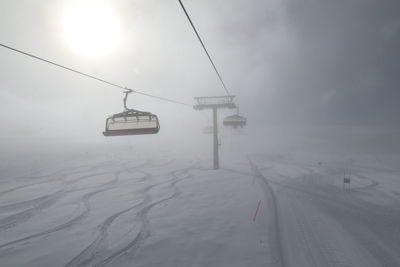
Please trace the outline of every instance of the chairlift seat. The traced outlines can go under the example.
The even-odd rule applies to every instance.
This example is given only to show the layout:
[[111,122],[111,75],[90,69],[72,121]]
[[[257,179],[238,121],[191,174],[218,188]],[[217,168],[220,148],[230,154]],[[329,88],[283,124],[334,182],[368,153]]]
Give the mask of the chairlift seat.
[[130,110],[109,117],[106,121],[105,131],[103,133],[104,136],[113,136],[134,135],[155,134],[159,132],[160,126],[159,121],[157,116],[153,114],[145,112],[138,112]]
[[246,125],[247,124],[247,120],[245,117],[238,115],[230,115],[232,116],[227,116],[223,121],[223,125],[226,126],[230,126],[235,128],[240,127],[242,127]]

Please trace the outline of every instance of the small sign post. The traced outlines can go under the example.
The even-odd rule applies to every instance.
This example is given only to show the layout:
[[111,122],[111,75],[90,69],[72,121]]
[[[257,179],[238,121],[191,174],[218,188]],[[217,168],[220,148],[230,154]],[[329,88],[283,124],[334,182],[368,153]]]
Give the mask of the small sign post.
[[344,172],[343,185],[343,189],[345,189],[345,184],[348,184],[348,188],[350,188],[351,180],[351,170],[348,175],[347,177],[346,175],[346,171]]

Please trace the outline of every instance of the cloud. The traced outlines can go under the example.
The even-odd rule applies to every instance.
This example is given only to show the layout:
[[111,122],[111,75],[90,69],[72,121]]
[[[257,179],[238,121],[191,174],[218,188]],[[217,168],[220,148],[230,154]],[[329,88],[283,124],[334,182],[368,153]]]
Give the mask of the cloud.
[[[396,0],[349,0],[327,1],[319,0],[218,0],[192,1],[186,0],[185,4],[225,82],[236,97],[241,113],[249,119],[249,128],[268,134],[272,125],[296,127],[358,126],[362,128],[400,128],[397,116],[400,112],[399,98],[400,70],[400,3]],[[191,103],[196,96],[225,94],[178,3],[159,1],[112,1],[120,15],[125,41],[112,57],[89,61],[72,54],[62,42],[56,18],[66,1],[59,0],[40,5],[21,6],[13,1],[1,1],[0,29],[5,43],[125,86]],[[112,113],[120,112],[122,94],[118,90],[12,53],[1,49],[0,76],[1,89],[13,95],[2,102],[2,113],[19,114],[21,102],[30,103],[29,113],[45,117],[44,121],[53,123],[52,129],[64,135],[61,125],[64,121],[83,130],[74,134],[88,140],[94,132],[101,133],[105,118]],[[205,125],[197,121],[201,116],[189,107],[186,111],[152,99],[134,95],[130,100],[130,106],[156,113],[163,119],[162,126],[170,136],[179,135],[181,123],[192,125],[191,130],[200,132]],[[33,124],[24,134],[36,132]],[[228,115],[230,111],[221,111],[221,116]]]

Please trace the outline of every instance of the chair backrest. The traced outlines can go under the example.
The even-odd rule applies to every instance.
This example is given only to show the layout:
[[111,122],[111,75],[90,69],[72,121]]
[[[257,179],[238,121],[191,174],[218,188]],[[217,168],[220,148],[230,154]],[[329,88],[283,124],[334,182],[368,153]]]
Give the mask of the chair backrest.
[[160,126],[157,116],[153,114],[139,115],[134,115],[130,114],[128,115],[118,114],[108,118],[106,121],[106,125],[105,130],[103,133],[104,136],[111,136],[134,135],[151,134],[155,134],[159,132]]

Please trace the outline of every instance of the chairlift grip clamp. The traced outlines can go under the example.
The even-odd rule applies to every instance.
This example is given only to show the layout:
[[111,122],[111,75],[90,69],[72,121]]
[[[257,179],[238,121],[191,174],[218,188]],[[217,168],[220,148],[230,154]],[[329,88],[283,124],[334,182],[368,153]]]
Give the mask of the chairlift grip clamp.
[[125,88],[126,91],[124,91],[125,95],[124,99],[123,100],[125,110],[129,110],[129,108],[127,108],[126,104],[128,96],[128,94],[133,93],[131,92],[135,92],[133,90],[126,87]]

